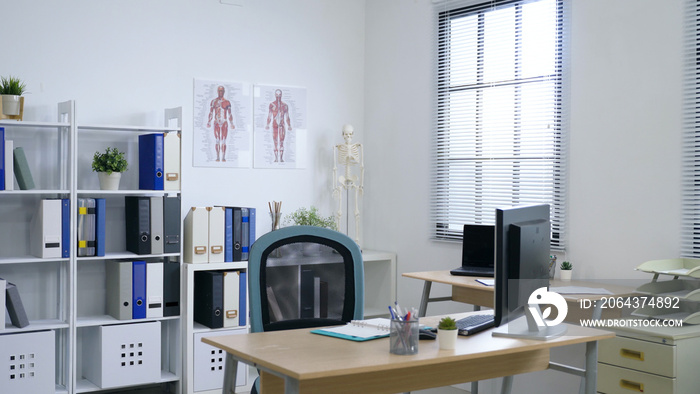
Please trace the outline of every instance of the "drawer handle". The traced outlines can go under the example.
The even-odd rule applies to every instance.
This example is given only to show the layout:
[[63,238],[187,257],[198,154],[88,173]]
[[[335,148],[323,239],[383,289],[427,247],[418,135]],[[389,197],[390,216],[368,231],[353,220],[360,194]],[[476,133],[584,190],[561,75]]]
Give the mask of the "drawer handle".
[[620,386],[624,389],[640,392],[644,392],[644,385],[640,383],[622,379],[620,381]]
[[195,246],[194,249],[194,253],[197,254],[206,254],[207,252],[207,247],[203,246]]
[[644,361],[644,352],[638,351],[622,348],[620,351],[621,356],[624,357],[629,358],[640,361]]

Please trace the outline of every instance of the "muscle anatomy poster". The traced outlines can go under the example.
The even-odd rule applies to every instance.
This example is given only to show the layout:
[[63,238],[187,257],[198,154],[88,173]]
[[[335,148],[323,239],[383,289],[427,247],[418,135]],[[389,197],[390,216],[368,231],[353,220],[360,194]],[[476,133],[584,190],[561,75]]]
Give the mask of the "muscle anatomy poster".
[[307,111],[306,88],[288,87],[272,85],[255,85],[253,89],[254,131],[254,168],[302,168],[306,167]]
[[194,96],[193,125],[194,138],[193,145],[193,166],[250,168],[252,158],[252,134],[250,84],[238,82],[229,82],[195,79],[194,84]]

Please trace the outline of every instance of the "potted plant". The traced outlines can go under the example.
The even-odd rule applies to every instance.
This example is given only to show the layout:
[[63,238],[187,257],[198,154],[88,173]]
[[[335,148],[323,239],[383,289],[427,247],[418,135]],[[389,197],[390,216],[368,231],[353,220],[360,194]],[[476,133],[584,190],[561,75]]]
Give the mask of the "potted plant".
[[306,225],[326,228],[336,230],[336,223],[333,217],[325,217],[321,216],[316,207],[311,206],[309,209],[302,207],[285,217],[285,225]]
[[[294,212],[286,216],[284,221],[285,225],[298,225],[313,226],[327,228],[332,230],[336,230],[336,224],[333,217],[323,217],[318,211],[316,207],[311,206],[309,209],[302,207],[298,209]],[[321,251],[321,245],[316,243],[303,243],[301,249],[303,255],[310,256],[320,255]]]
[[563,281],[570,281],[573,267],[571,263],[568,261],[563,261],[560,266],[560,279]]
[[453,318],[449,317],[443,317],[438,324],[438,340],[440,349],[450,350],[455,348],[458,332],[456,322]]
[[26,84],[16,77],[8,76],[10,77],[0,77],[0,94],[2,97],[2,111],[4,115],[12,116],[16,116],[20,114],[21,95],[26,91]]
[[96,152],[93,157],[92,170],[98,173],[101,190],[118,190],[121,173],[127,170],[128,166],[128,163],[124,156],[124,153],[115,148],[107,147],[104,153]]

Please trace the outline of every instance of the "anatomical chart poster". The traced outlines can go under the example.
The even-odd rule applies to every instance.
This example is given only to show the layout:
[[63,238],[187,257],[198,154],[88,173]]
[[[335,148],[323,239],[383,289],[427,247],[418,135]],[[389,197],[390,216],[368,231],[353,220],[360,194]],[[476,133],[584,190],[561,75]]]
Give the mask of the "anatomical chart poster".
[[305,168],[307,159],[307,97],[305,88],[270,85],[255,85],[253,89],[254,129],[254,168]]
[[194,88],[193,129],[194,134],[193,149],[193,166],[249,168],[252,161],[252,134],[250,84],[238,82],[231,82],[195,79]]

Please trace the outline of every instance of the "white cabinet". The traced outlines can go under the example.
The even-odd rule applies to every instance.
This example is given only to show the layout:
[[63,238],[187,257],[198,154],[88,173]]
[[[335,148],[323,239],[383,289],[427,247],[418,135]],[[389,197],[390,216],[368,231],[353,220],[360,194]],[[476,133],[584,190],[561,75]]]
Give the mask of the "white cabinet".
[[[128,195],[149,196],[179,195],[179,190],[155,191],[138,189],[138,135],[149,133],[181,133],[181,108],[165,110],[165,126],[146,127],[89,125],[78,125],[75,118],[76,104],[71,101],[58,104],[57,122],[0,121],[7,140],[12,140],[15,148],[23,147],[36,189],[21,191],[15,182],[14,190],[0,192],[0,277],[17,285],[30,322],[29,326],[21,329],[10,325],[9,321],[0,333],[3,337],[46,330],[55,333],[55,385],[57,393],[78,393],[102,391],[102,387],[86,378],[94,364],[94,358],[83,356],[89,353],[97,331],[108,331],[125,323],[146,323],[157,329],[160,342],[158,360],[160,372],[157,379],[146,383],[180,393],[182,343],[180,316],[129,320],[117,320],[106,312],[106,261],[145,260],[149,263],[167,258],[179,264],[180,253],[139,255],[126,251],[125,240],[124,198]],[[37,258],[30,254],[30,223],[40,201],[49,198],[69,199],[69,257],[55,258]],[[104,198],[106,202],[106,254],[102,257],[77,257],[77,202],[79,198]],[[93,152],[103,151],[108,145],[126,152],[129,168],[123,175],[120,191],[100,191],[97,175],[91,171]]]
[[697,354],[700,347],[700,326],[688,325],[683,327],[634,327],[614,329],[617,337],[600,342],[598,358],[598,393],[610,394],[640,392],[654,394],[672,394],[695,393],[700,385],[700,376],[697,372]]

